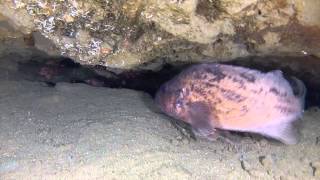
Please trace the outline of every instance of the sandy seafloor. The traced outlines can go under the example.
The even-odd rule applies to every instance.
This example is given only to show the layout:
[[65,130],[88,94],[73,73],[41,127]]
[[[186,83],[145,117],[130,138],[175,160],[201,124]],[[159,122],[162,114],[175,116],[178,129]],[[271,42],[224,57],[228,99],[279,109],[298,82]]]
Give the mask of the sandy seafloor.
[[320,179],[320,111],[316,108],[312,108],[306,111],[302,123],[300,141],[297,145],[288,146],[259,137],[239,137],[237,143],[232,145],[222,141],[212,142],[200,139],[196,140],[189,139],[184,136],[170,123],[169,118],[159,112],[155,106],[150,96],[141,92],[123,89],[113,89],[93,87],[83,84],[73,84],[61,83],[54,87],[48,87],[41,83],[7,78],[2,70],[0,84],[0,180],[19,179],[133,179],[252,179]]

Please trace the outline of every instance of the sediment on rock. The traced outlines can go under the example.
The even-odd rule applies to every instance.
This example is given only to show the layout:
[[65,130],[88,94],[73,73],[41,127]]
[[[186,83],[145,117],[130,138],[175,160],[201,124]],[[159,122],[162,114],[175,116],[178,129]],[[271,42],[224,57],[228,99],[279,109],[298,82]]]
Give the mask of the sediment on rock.
[[[3,1],[0,6],[2,16],[6,17],[14,27],[25,34],[35,31],[35,45],[48,53],[67,56],[82,64],[93,65],[99,65],[111,68],[126,69],[156,69],[162,66],[164,62],[172,63],[177,61],[182,62],[198,62],[208,57],[215,61],[221,61],[254,55],[290,55],[294,56],[306,54],[319,56],[320,26],[320,6],[317,0],[304,1],[300,0],[262,1],[252,0],[248,1],[232,0],[220,0],[216,1],[202,0],[184,0],[174,1],[170,0],[158,1],[154,0],[146,1],[139,0],[117,1],[94,1],[88,2],[83,0],[69,1],[50,1],[46,2],[21,0],[19,1]],[[52,44],[48,47],[43,47],[48,42]]]

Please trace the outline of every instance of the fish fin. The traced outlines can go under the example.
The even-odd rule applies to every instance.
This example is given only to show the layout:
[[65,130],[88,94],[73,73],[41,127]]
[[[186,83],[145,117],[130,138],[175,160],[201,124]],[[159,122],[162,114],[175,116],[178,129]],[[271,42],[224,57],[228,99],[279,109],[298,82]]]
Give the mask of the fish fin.
[[305,107],[305,99],[307,91],[307,90],[303,82],[297,78],[293,76],[288,76],[283,74],[282,71],[278,70],[273,70],[275,71],[271,71],[266,74],[266,78],[269,82],[271,80],[274,84],[276,88],[277,88],[281,91],[285,91],[286,92],[291,91],[293,95],[299,98],[300,103],[303,110]]
[[298,135],[297,128],[293,126],[293,124],[289,122],[285,122],[287,123],[282,123],[266,126],[262,128],[259,128],[257,132],[264,135],[278,140],[284,143],[289,145],[291,144],[295,144],[298,142],[297,137]]
[[[282,87],[285,79],[281,70],[272,70],[274,71],[270,71],[265,74],[264,77],[267,81],[270,81],[277,85],[282,85]],[[287,83],[286,86],[290,87],[289,83]]]
[[192,132],[192,128],[191,125],[183,121],[176,119],[171,119],[170,121],[173,126],[177,129],[182,136],[182,137],[187,139],[190,140],[196,140],[195,134]]
[[307,90],[303,82],[295,77],[293,76],[289,77],[287,79],[289,82],[292,88],[294,95],[300,99],[301,105],[304,110],[305,104],[305,98],[307,91]]
[[189,108],[189,114],[188,118],[192,128],[193,133],[197,136],[203,137],[209,140],[216,140],[217,138],[215,134],[216,129],[212,126],[210,116],[210,110],[207,104],[199,101],[200,102],[193,102],[188,104]]
[[271,73],[276,76],[279,77],[283,77],[283,72],[280,70],[273,70],[268,73]]
[[283,71],[278,70],[274,70],[265,74],[263,78],[263,83],[269,84],[273,86],[272,87],[283,93],[285,93],[283,92],[289,93],[293,95],[293,90],[288,80],[282,72]]

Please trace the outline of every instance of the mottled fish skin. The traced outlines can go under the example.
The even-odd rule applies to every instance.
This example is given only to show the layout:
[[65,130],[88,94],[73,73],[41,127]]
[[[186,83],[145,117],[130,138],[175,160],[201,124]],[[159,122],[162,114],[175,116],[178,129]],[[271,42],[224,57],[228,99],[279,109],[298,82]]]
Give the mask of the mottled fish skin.
[[[283,77],[282,72],[278,70],[265,73],[259,71],[237,66],[210,63],[194,65],[182,72],[174,78],[161,86],[156,96],[156,102],[165,113],[172,117],[186,122],[191,124],[195,131],[206,136],[218,129],[259,133],[279,140],[286,144],[294,144],[297,142],[295,133],[291,124],[302,116],[306,90],[302,82],[294,77],[291,78],[291,83]],[[293,85],[294,83],[296,92],[293,91]]]

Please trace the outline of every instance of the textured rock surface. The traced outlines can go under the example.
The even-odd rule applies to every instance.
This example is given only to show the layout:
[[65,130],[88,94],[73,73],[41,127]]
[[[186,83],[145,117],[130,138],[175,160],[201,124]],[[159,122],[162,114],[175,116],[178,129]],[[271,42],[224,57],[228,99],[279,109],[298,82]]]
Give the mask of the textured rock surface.
[[[120,1],[116,0],[102,1],[97,0],[89,2],[82,0],[65,1],[19,0],[1,0],[0,11],[3,15],[9,18],[11,23],[20,31],[26,34],[35,31],[35,45],[51,54],[62,54],[70,57],[83,64],[102,65],[113,68],[129,69],[138,67],[155,69],[161,65],[160,58],[170,62],[181,61],[197,61],[207,57],[213,57],[220,60],[224,60],[251,55],[272,54],[282,55],[287,54],[294,55],[313,54],[319,56],[320,42],[320,5],[318,0],[276,0],[270,1],[264,0],[260,1],[254,0],[245,1],[237,0],[219,0],[215,1],[205,0],[127,0]],[[43,47],[44,38],[49,39],[44,42],[51,42],[50,47]]]

